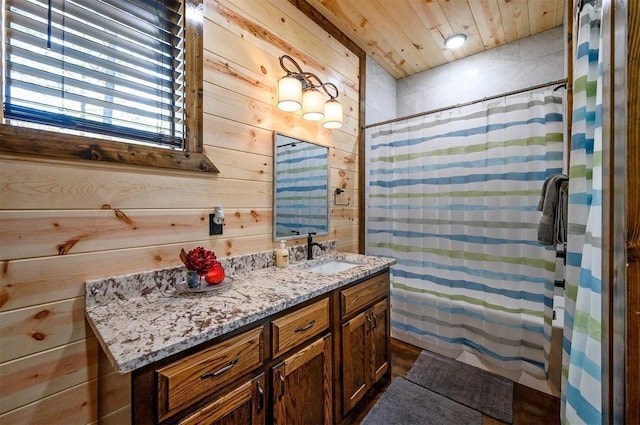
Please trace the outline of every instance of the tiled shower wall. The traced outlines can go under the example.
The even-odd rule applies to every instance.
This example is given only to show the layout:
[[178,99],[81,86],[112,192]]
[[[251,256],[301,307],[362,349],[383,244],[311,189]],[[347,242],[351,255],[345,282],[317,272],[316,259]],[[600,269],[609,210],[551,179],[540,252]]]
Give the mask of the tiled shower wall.
[[369,56],[366,57],[366,99],[365,116],[366,114],[365,124],[372,124],[396,118],[397,117],[396,104],[397,83],[395,79],[389,74]]
[[367,58],[366,113],[366,124],[372,124],[386,120],[476,100],[564,78],[565,74],[565,46],[563,28],[558,27],[549,31],[539,34],[496,48],[395,81],[369,57]]

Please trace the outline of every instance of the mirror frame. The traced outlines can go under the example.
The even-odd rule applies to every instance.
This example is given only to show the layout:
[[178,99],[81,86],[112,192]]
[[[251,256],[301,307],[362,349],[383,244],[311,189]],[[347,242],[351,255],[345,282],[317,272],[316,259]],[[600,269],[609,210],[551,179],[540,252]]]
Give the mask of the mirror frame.
[[[278,155],[278,143],[281,141],[292,143],[298,142],[312,145],[326,149],[326,198],[325,203],[326,231],[320,232],[316,230],[316,235],[328,235],[330,228],[329,188],[329,175],[330,171],[329,162],[329,147],[318,143],[311,142],[273,131],[273,150],[274,154],[273,159],[273,240],[275,241],[296,239],[307,236],[307,232],[298,234],[294,234],[290,236],[282,236],[277,234],[277,197],[278,193],[277,189]],[[281,143],[280,146],[287,146],[287,143]]]

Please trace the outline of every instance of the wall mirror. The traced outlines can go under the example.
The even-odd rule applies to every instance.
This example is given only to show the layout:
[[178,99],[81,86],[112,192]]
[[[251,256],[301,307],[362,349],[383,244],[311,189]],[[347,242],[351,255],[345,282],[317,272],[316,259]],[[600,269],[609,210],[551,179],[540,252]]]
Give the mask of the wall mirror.
[[317,235],[328,235],[329,222],[328,179],[328,157],[329,151],[328,147],[304,141],[274,132],[274,203],[273,207],[274,227],[274,240],[293,239],[314,231]]

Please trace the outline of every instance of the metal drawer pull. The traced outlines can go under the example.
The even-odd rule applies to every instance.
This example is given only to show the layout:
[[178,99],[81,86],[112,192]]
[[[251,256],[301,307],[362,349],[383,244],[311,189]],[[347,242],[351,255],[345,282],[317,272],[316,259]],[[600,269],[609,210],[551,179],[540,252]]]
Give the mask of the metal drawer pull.
[[279,379],[281,383],[281,390],[279,395],[279,399],[281,399],[284,397],[285,393],[285,379],[283,375],[282,374],[281,370],[278,370]]
[[372,312],[371,315],[372,313],[373,319],[373,327],[374,329],[377,328],[378,324],[378,318],[376,314]]
[[258,399],[258,403],[257,410],[259,414],[263,409],[264,407],[264,391],[261,386],[259,381],[256,382],[257,385],[257,389],[259,397]]
[[234,358],[229,364],[214,372],[208,372],[202,375],[201,374],[201,379],[205,379],[211,377],[216,377],[228,371],[233,368],[238,361],[238,358]]
[[296,332],[301,332],[305,331],[309,329],[315,325],[315,320],[311,320],[306,326],[300,328],[300,327],[297,328],[293,331]]

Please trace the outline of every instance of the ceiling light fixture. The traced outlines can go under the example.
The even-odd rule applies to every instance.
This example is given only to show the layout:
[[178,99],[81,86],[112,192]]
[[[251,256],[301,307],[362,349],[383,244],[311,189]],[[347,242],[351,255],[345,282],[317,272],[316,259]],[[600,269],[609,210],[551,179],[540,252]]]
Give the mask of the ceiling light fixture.
[[445,47],[449,49],[453,49],[461,47],[466,41],[468,37],[464,34],[460,33],[459,34],[455,34],[450,36],[445,39],[444,43]]
[[[323,83],[314,73],[304,72],[294,59],[287,55],[283,55],[279,59],[281,67],[287,74],[278,81],[278,108],[287,112],[294,112],[302,109],[302,115],[304,119],[312,121],[319,121],[324,119],[323,126],[330,129],[340,128],[343,123],[343,111],[342,106],[337,100],[339,93],[338,88],[332,83]],[[284,63],[286,59],[294,65],[295,71],[288,69]],[[323,90],[329,98],[327,102],[319,89]]]

